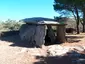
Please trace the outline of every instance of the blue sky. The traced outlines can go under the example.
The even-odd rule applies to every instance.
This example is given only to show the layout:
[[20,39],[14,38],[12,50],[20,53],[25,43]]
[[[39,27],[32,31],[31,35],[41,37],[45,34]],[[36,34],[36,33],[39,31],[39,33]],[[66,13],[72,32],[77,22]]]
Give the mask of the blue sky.
[[45,17],[52,18],[57,15],[59,15],[54,11],[53,6],[54,0],[0,0],[0,20],[8,20],[6,19],[19,20],[24,18],[35,17]]

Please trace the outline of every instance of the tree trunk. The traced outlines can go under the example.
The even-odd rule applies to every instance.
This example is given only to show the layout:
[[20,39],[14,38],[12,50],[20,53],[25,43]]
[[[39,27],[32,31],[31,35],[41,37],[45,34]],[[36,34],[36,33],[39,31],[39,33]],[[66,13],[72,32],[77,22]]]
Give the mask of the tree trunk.
[[85,9],[84,5],[80,5],[82,6],[83,17],[83,21],[82,24],[83,28],[82,32],[85,32]]
[[79,31],[79,25],[77,23],[77,34],[81,33]]
[[83,32],[85,32],[85,9],[83,9]]
[[75,11],[77,18],[76,22],[77,26],[76,24],[77,32],[77,34],[81,33],[79,31],[79,22],[80,20],[78,10],[76,6],[75,7]]
[[83,31],[81,32],[85,32],[85,25],[83,23]]

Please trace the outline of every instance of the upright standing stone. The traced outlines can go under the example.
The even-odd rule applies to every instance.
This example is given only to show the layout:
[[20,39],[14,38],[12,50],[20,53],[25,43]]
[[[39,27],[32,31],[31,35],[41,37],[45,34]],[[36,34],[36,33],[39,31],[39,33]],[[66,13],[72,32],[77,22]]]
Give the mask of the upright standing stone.
[[38,25],[36,28],[36,32],[34,38],[35,41],[37,46],[42,47],[40,46],[44,45],[45,41],[45,33],[46,29],[45,31],[45,25]]
[[66,41],[65,34],[65,25],[58,25],[57,30],[57,35],[59,42],[64,43]]

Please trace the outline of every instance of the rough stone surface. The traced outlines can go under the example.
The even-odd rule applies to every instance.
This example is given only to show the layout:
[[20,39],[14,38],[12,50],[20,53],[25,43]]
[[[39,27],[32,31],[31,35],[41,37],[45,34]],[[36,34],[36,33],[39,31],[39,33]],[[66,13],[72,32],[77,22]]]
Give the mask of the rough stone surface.
[[55,45],[51,46],[48,46],[48,50],[47,51],[50,56],[56,56],[60,55],[61,56],[67,53],[68,51],[69,53],[69,49],[66,48],[59,45]]
[[67,53],[68,52],[73,51],[71,50],[75,50],[77,52],[81,52],[85,50],[83,46],[72,46],[74,47],[71,46],[67,47],[69,46],[65,46],[55,45],[50,45],[52,46],[48,46],[47,53],[48,51],[49,55],[54,56],[60,55],[61,56]]

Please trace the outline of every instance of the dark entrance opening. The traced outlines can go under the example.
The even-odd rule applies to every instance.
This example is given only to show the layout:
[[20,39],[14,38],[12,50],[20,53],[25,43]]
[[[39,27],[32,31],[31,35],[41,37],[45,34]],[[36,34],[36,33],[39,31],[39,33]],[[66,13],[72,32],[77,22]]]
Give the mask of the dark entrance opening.
[[55,32],[57,31],[54,31],[51,25],[47,25],[47,27],[45,39],[45,44],[46,46],[50,45],[57,44],[56,41],[57,43],[56,38]]

